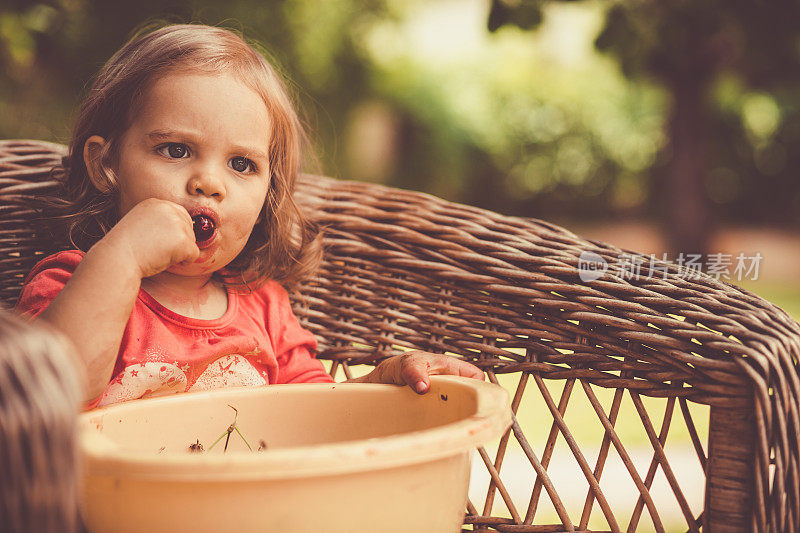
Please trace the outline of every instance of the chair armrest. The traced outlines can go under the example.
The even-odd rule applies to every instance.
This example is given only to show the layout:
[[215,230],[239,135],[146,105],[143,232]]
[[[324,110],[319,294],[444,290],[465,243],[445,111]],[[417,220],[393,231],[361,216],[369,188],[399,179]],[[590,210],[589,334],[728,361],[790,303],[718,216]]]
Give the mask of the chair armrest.
[[[296,311],[321,340],[321,357],[358,363],[373,363],[400,347],[453,354],[474,362],[491,376],[519,372],[539,379],[578,380],[598,387],[626,389],[637,395],[673,398],[711,406],[706,523],[734,521],[747,530],[751,523],[779,530],[800,517],[797,436],[799,429],[797,363],[800,356],[800,326],[782,310],[750,292],[683,267],[599,242],[583,239],[558,226],[537,220],[508,217],[426,195],[372,184],[339,181],[317,176],[304,176],[296,198],[326,230],[326,260],[319,274],[298,291]],[[608,268],[593,279],[580,262],[588,256],[601,259]],[[641,262],[638,276],[611,267],[622,261]],[[753,440],[736,432],[752,430]],[[741,509],[730,508],[733,499]]]

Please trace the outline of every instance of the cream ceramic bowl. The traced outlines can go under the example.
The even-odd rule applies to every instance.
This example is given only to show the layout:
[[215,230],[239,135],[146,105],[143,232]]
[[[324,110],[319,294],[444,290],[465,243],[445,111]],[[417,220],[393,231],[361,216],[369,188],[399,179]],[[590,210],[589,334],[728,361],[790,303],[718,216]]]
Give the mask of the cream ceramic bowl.
[[[454,377],[434,377],[430,391],[420,397],[407,387],[364,384],[306,384],[220,390],[128,402],[82,414],[80,437],[85,471],[82,506],[87,528],[94,533],[112,533],[327,532],[459,532],[466,506],[470,453],[476,445],[499,437],[512,422],[506,391],[490,383]],[[192,453],[187,448],[198,441],[205,447],[203,453]],[[236,429],[229,435],[227,451],[223,451],[228,428],[236,418]],[[256,452],[262,440],[267,448]]]

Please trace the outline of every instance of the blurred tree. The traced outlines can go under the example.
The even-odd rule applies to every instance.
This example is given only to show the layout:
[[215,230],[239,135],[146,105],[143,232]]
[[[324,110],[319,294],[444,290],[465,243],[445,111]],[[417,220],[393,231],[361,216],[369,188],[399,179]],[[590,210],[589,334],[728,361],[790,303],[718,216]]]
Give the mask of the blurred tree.
[[[365,22],[379,16],[390,17],[383,0],[322,2],[315,0],[230,0],[224,3],[213,0],[140,0],[133,2],[98,0],[9,0],[0,6],[0,68],[5,75],[0,76],[0,137],[32,137],[67,142],[73,114],[97,69],[131,36],[132,31],[147,21],[162,20],[174,23],[197,22],[234,28],[262,45],[263,52],[286,77],[299,97],[309,130],[319,141],[316,146],[336,148],[337,126],[345,121],[349,109],[364,96],[369,65],[354,44],[354,37]],[[336,166],[332,153],[321,153],[321,163],[330,168]]]
[[[596,41],[596,48],[616,56],[626,76],[633,79],[645,77],[654,78],[667,89],[671,97],[668,127],[669,142],[661,156],[661,164],[651,170],[655,178],[652,192],[655,198],[663,198],[667,233],[673,251],[706,253],[713,224],[708,190],[725,193],[731,184],[730,166],[741,166],[746,150],[739,150],[739,161],[725,162],[725,149],[713,135],[722,132],[734,142],[742,129],[771,134],[781,125],[769,120],[779,108],[770,97],[750,102],[750,124],[748,128],[747,109],[743,110],[743,127],[725,119],[726,114],[711,97],[721,80],[733,78],[745,87],[773,94],[786,93],[800,85],[800,4],[794,0],[777,0],[761,2],[709,0],[702,2],[687,0],[616,0],[608,10],[604,27]],[[488,26],[491,32],[504,25],[515,25],[525,29],[535,28],[541,20],[541,6],[549,0],[492,0]],[[774,171],[774,155],[763,136],[754,148],[761,154],[763,168],[749,176],[754,180],[765,169]],[[709,168],[723,171],[710,174]]]
[[549,218],[567,223],[639,214],[646,199],[643,176],[652,165],[664,141],[662,132],[664,92],[650,84],[626,80],[614,63],[593,50],[593,37],[601,26],[605,12],[600,5],[549,5],[543,30],[534,35],[508,27],[492,36],[485,31],[488,3],[484,0],[424,2],[415,0],[398,22],[377,21],[363,42],[372,60],[372,83],[379,99],[390,107],[400,125],[395,162],[381,180],[405,187],[421,188],[436,195],[514,215]]
[[[156,18],[233,26],[261,43],[296,89],[320,154],[322,173],[382,181],[513,214],[552,218],[566,222],[659,214],[673,233],[677,250],[700,250],[706,240],[684,237],[711,230],[709,221],[800,223],[800,183],[793,172],[800,164],[800,93],[793,81],[797,70],[797,7],[781,0],[763,7],[710,0],[702,5],[676,0],[580,1],[532,0],[433,2],[426,0],[238,0],[140,0],[132,3],[97,0],[5,0],[0,6],[0,137],[26,137],[68,142],[73,116],[93,74],[143,21]],[[596,34],[596,48],[608,51],[607,58],[590,50]],[[488,38],[484,29],[496,29],[511,25]],[[568,59],[578,50],[580,61]]]

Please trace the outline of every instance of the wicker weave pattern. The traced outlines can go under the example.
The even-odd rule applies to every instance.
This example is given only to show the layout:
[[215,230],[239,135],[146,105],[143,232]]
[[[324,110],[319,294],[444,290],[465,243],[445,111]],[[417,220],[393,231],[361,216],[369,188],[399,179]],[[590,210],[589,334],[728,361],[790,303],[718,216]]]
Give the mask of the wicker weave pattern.
[[[545,429],[513,426],[494,458],[479,449],[492,481],[482,509],[470,502],[465,524],[502,531],[585,531],[592,509],[603,514],[610,530],[636,529],[642,514],[649,515],[657,531],[662,529],[660,515],[649,492],[657,469],[665,474],[690,531],[705,525],[727,530],[794,531],[800,529],[800,483],[798,457],[800,325],[775,306],[745,291],[665,262],[649,268],[649,258],[599,242],[587,241],[544,221],[506,217],[418,193],[309,175],[302,179],[296,198],[326,229],[326,260],[320,274],[296,291],[295,311],[320,340],[321,357],[330,359],[347,374],[352,364],[374,364],[403,347],[458,355],[479,365],[494,381],[499,374],[515,374],[519,383],[513,403],[515,411],[528,393],[543,396],[553,420],[544,449],[537,454],[527,436]],[[30,224],[30,213],[18,208],[18,196],[56,189],[47,171],[65,152],[64,147],[32,141],[0,141],[0,258],[3,270],[0,299],[13,303],[23,276],[39,255],[60,245],[37,241]],[[680,420],[688,429],[707,478],[705,512],[693,514],[671,469],[664,445],[672,420]],[[547,472],[555,441],[564,438],[590,487],[581,516],[565,508]],[[576,385],[588,398],[606,431],[596,461],[587,459],[564,420],[564,412]],[[608,454],[620,455],[640,493],[633,516],[618,516],[598,484]],[[614,426],[622,399],[631,400],[654,451],[647,473],[637,472]],[[530,481],[531,499],[527,511],[517,510],[503,481],[502,463],[512,435],[537,473]],[[581,282],[577,263],[582,251],[592,251],[614,265],[624,253],[645,263],[639,279],[623,279],[611,270],[595,281]],[[692,402],[711,406],[710,435],[698,435],[687,405]],[[536,524],[536,510],[543,493],[552,501],[562,524]],[[640,396],[665,398],[666,410],[659,424],[651,420]],[[606,409],[596,397],[596,387],[615,390],[613,404]],[[559,399],[549,393],[545,380],[563,383]],[[509,511],[493,514],[493,504],[499,496]]]
[[[736,470],[755,468],[755,505],[752,525],[784,531],[798,525],[797,380],[798,324],[775,306],[745,291],[663,262],[637,279],[621,279],[610,273],[593,282],[581,282],[577,266],[581,252],[589,249],[613,265],[624,252],[647,263],[648,258],[601,243],[587,241],[545,222],[504,217],[490,212],[449,203],[417,193],[314,177],[304,181],[302,201],[317,211],[316,218],[328,227],[328,259],[320,278],[302,290],[312,301],[301,310],[318,336],[328,341],[326,355],[335,358],[361,354],[367,361],[399,345],[462,355],[492,374],[521,371],[520,392],[530,372],[543,394],[542,379],[578,380],[591,399],[589,384],[628,390],[639,409],[638,394],[678,398],[685,416],[687,399],[728,410],[749,412],[745,419],[756,426],[755,458],[739,451],[746,462]],[[749,505],[749,494],[732,497],[716,511],[723,522],[736,513],[732,500]],[[735,456],[727,447],[748,444],[742,435],[733,434],[726,444],[716,443],[722,455]],[[660,468],[669,469],[653,428],[649,427]],[[751,481],[746,474],[739,488],[721,481],[721,491],[746,490]],[[543,471],[532,451],[529,456],[542,483]],[[769,483],[770,457],[774,457],[775,478]],[[609,438],[620,453],[625,451],[611,432]],[[561,433],[568,439],[569,429],[557,421]],[[702,521],[686,518],[691,530]],[[533,531],[515,526],[498,530]],[[521,428],[515,428],[515,437],[524,440]],[[479,523],[498,524],[481,516]],[[599,418],[604,418],[601,407],[595,402]],[[706,461],[697,438],[700,460]],[[741,528],[750,529],[743,516]]]
[[66,153],[64,146],[48,143],[11,143],[0,141],[0,270],[2,277],[0,284],[0,301],[10,307],[15,301],[24,278],[37,260],[65,245],[51,242],[36,235],[35,224],[38,215],[25,207],[24,198],[39,195],[53,195],[59,190],[50,170],[61,163],[61,159]]

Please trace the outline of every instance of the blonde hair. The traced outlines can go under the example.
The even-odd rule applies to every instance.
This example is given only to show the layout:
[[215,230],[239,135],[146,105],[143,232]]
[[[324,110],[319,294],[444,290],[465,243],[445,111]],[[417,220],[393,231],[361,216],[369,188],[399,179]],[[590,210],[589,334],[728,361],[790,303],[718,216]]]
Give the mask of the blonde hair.
[[[283,81],[266,59],[256,43],[249,43],[233,30],[197,24],[181,24],[165,25],[160,21],[143,26],[101,69],[80,109],[64,165],[65,198],[59,202],[67,235],[72,245],[85,251],[104,236],[117,221],[117,178],[113,170],[118,158],[120,140],[129,126],[149,87],[158,79],[174,71],[230,74],[260,95],[266,105],[271,121],[271,137],[267,148],[271,171],[269,191],[258,222],[243,250],[224,270],[223,279],[228,285],[260,283],[270,278],[289,286],[313,273],[322,258],[321,239],[317,226],[304,217],[292,197],[301,167],[301,153],[306,143],[306,136]],[[96,170],[102,174],[111,188],[100,192],[89,179],[83,156],[84,144],[91,135],[100,135],[107,141],[100,155]]]

